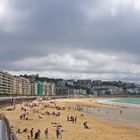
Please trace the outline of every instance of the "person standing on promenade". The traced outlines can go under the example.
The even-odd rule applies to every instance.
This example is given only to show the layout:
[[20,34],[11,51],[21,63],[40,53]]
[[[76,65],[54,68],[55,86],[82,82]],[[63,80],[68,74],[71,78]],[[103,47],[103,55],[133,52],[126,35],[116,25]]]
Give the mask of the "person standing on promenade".
[[14,99],[15,98],[11,97],[11,105],[14,105]]

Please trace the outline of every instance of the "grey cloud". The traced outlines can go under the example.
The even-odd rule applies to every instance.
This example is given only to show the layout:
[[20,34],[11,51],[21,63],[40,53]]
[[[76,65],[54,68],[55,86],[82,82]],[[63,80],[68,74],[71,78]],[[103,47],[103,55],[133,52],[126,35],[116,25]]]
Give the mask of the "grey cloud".
[[[133,9],[127,9],[127,11],[122,11],[118,16],[114,17],[110,14],[99,7],[103,1],[96,2],[96,5],[92,2],[74,1],[76,2],[66,1],[68,2],[62,0],[58,2],[58,1],[29,1],[25,0],[24,2],[20,1],[20,2],[15,1],[15,8],[22,12],[26,11],[30,11],[30,15],[23,25],[21,24],[25,29],[20,32],[14,37],[11,39],[17,38],[19,41],[19,47],[25,44],[30,45],[35,48],[34,44],[39,42],[42,49],[47,49],[51,47],[58,48],[69,46],[67,47],[75,47],[79,48],[84,47],[82,48],[89,47],[90,49],[103,50],[113,50],[115,49],[120,50],[120,49],[127,51],[126,48],[133,50],[132,49],[132,45],[137,47],[136,48],[138,52],[139,50],[136,44],[139,44],[138,36],[139,34],[139,20],[137,19],[138,15],[134,13]],[[101,10],[106,13],[98,17],[93,21],[87,22],[88,18],[85,12],[83,9],[84,5],[90,6],[92,4],[93,9],[99,8],[98,11]],[[135,23],[131,22],[135,20]],[[133,35],[132,33],[133,30]]]
[[[69,0],[68,1],[64,0],[59,1],[57,0],[40,0],[42,1],[34,0],[15,0],[11,1],[9,0],[8,3],[9,11],[12,13],[8,19],[12,20],[11,24],[7,24],[7,21],[2,22],[0,25],[0,67],[4,69],[16,71],[22,71],[20,70],[31,71],[33,70],[38,71],[43,71],[47,70],[58,71],[62,71],[66,73],[74,72],[81,73],[100,73],[108,73],[115,74],[119,73],[120,75],[124,73],[128,75],[133,74],[133,67],[130,71],[129,64],[135,65],[134,68],[139,68],[140,38],[139,40],[140,32],[140,28],[139,11],[136,10],[134,4],[132,0],[128,1],[131,3],[123,2],[119,0],[115,3],[115,1],[93,0],[95,1],[87,0],[77,0],[73,1]],[[52,54],[56,54],[62,56],[67,53],[71,54],[78,66],[74,65],[74,67],[70,65],[66,67],[65,66],[62,61],[55,60],[55,62],[51,63],[51,58],[47,57]],[[111,63],[105,62],[99,62],[93,59],[93,57],[87,57],[88,51],[90,52],[101,53],[109,56],[116,55],[122,60],[115,60],[109,59],[106,61],[111,61]],[[39,62],[35,66],[33,60],[30,62],[24,62],[31,58],[35,60],[41,60],[45,57],[47,61]],[[122,71],[120,67],[120,69],[114,70],[115,65],[117,68],[118,61],[122,63]],[[8,31],[3,30],[3,28],[10,25],[14,28],[8,32]],[[81,50],[87,50],[86,54],[82,53],[74,53]],[[82,62],[85,61],[90,65],[83,65],[84,68],[82,70]],[[81,66],[78,65],[81,60]],[[137,75],[139,72],[137,70]],[[4,26],[4,22],[6,23]]]

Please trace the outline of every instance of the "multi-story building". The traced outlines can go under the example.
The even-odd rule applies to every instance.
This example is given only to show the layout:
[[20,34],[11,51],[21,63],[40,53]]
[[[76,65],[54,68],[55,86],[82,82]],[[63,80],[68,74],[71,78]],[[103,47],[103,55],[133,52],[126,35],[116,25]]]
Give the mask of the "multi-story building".
[[74,84],[74,80],[66,80],[66,85],[69,86],[73,86]]
[[56,86],[59,87],[65,87],[66,82],[64,80],[60,80],[59,82],[58,80]]
[[38,83],[36,82],[31,82],[30,85],[30,92],[32,96],[37,95],[38,95]]
[[56,88],[54,83],[47,83],[47,95],[51,96],[52,95],[56,95]]
[[37,94],[38,96],[42,96],[43,91],[43,87],[42,82],[39,81],[37,85]]
[[35,83],[34,82],[30,82],[30,92],[32,96],[35,95]]
[[51,83],[51,95],[56,95],[56,87],[54,83]]
[[30,85],[29,87],[30,83],[29,80],[25,78],[21,77],[22,87],[22,94],[25,95],[30,95]]
[[22,86],[21,81],[19,76],[14,76],[14,94],[16,94],[17,95],[22,93]]
[[0,71],[0,94],[2,95],[6,94],[9,95],[13,94],[13,76],[10,74],[6,72],[2,71]]
[[14,76],[14,94],[23,95],[30,95],[31,93],[31,88],[29,80],[25,78],[18,76]]
[[51,88],[48,88],[49,85],[50,87],[50,83],[48,86],[48,83],[46,82],[37,81],[39,82],[32,81],[34,82],[30,82],[30,85],[31,95],[35,95],[42,96],[43,95],[44,96],[48,95],[48,92],[51,92]]
[[68,89],[67,87],[56,87],[56,95],[68,95],[69,94]]
[[34,95],[38,95],[38,83],[36,82],[34,83],[35,87],[35,90]]
[[48,83],[44,82],[42,84],[42,94],[43,96],[47,95],[47,84]]
[[87,94],[86,90],[82,89],[73,89],[73,94],[77,94],[86,95]]
[[90,80],[79,80],[77,81],[80,86],[84,88],[89,88],[90,90],[92,83],[92,81]]

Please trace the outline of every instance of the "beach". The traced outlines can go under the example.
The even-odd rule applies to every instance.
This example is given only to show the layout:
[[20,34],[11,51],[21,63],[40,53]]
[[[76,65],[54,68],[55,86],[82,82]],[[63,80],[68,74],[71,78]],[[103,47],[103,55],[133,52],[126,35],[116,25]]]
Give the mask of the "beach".
[[[31,128],[34,128],[34,132],[36,132],[39,128],[41,132],[40,136],[40,140],[45,140],[45,136],[44,132],[47,127],[48,129],[48,139],[53,140],[59,139],[66,140],[72,140],[70,139],[77,140],[113,140],[111,139],[118,140],[139,140],[140,138],[140,128],[127,123],[126,124],[120,121],[113,121],[100,116],[96,115],[94,111],[88,114],[89,110],[101,111],[105,109],[117,110],[118,115],[120,109],[118,106],[114,106],[95,103],[91,102],[91,99],[58,99],[52,102],[48,101],[46,102],[40,102],[38,106],[31,107],[29,106],[24,106],[25,109],[26,107],[26,112],[28,112],[28,120],[20,119],[20,115],[25,112],[20,108],[24,105],[17,104],[19,105],[16,105],[16,109],[11,111],[7,111],[7,107],[0,111],[9,119],[11,126],[13,126],[13,130],[16,134],[18,139],[19,140],[34,139],[29,137]],[[57,125],[59,125],[63,131],[62,132],[62,138],[56,138],[56,131]],[[76,122],[69,121],[67,120],[68,116],[72,116],[77,118]],[[51,112],[60,113],[60,115],[46,115],[45,112]],[[86,121],[89,128],[85,129],[83,125],[84,121],[85,123]],[[26,128],[28,128],[27,132],[23,132],[21,131]],[[21,133],[16,133],[16,132],[20,127]],[[60,109],[56,109],[54,105],[61,108]],[[112,112],[106,112],[106,114],[110,114]],[[28,105],[30,104],[32,103],[28,103]]]

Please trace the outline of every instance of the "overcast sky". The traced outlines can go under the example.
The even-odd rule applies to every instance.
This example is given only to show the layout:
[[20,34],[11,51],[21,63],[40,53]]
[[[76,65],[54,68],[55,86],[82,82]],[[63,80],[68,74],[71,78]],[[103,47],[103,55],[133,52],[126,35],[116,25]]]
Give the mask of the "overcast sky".
[[22,74],[26,73],[30,74],[34,74],[38,73],[42,76],[58,78],[74,79],[89,79],[116,80],[136,81],[140,81],[140,0],[0,0],[0,69],[6,70],[15,74]]

